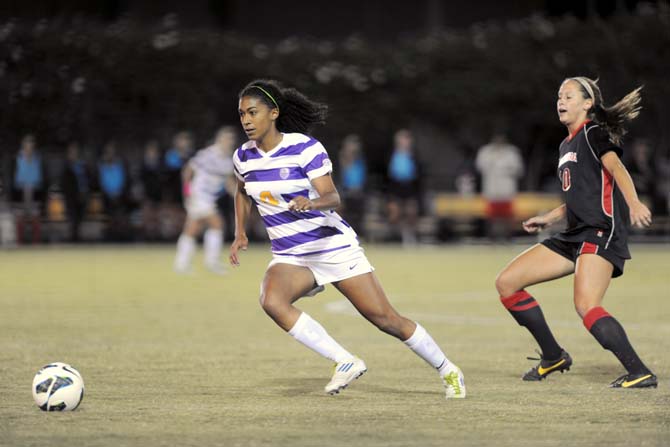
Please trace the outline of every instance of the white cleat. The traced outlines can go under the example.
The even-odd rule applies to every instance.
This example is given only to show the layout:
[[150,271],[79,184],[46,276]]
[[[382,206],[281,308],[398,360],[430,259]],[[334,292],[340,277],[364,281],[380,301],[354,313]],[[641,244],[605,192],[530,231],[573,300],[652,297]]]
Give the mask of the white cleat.
[[368,370],[365,364],[360,358],[354,358],[348,361],[338,363],[335,365],[333,377],[325,387],[325,393],[332,395],[337,394],[346,387],[354,380],[363,375]]
[[456,365],[451,365],[452,367],[447,370],[445,375],[441,376],[445,387],[446,395],[446,399],[455,398],[466,398],[466,388],[464,382],[464,376],[460,369]]

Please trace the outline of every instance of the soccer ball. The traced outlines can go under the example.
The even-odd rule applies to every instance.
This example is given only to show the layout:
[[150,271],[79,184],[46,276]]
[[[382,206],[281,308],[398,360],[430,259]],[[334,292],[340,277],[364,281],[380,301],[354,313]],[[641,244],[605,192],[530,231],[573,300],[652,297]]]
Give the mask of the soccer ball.
[[34,378],[32,386],[32,392],[35,402],[40,409],[44,411],[69,411],[74,410],[79,406],[84,394],[84,383],[81,375],[75,368],[65,363],[55,362],[46,365],[39,370]]

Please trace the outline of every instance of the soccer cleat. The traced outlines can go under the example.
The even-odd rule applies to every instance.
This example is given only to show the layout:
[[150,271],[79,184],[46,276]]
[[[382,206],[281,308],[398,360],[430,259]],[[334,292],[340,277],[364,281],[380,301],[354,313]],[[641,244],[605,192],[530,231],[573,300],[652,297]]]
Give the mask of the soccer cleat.
[[457,367],[453,364],[453,369],[448,370],[442,378],[444,385],[446,393],[446,399],[455,398],[466,398],[466,388],[464,382],[464,377],[462,371]]
[[554,360],[546,360],[540,354],[540,359],[528,357],[529,360],[540,360],[539,364],[531,369],[523,375],[522,379],[525,381],[540,381],[553,372],[559,371],[562,373],[569,370],[572,364],[572,360],[569,354],[563,349],[559,358]]
[[650,372],[649,373],[635,374],[626,374],[620,377],[611,383],[609,387],[616,388],[657,388],[658,384],[657,377]]
[[365,363],[360,359],[354,358],[348,361],[337,363],[334,368],[334,374],[330,381],[325,387],[325,393],[332,395],[337,394],[346,387],[354,380],[363,375],[367,370]]

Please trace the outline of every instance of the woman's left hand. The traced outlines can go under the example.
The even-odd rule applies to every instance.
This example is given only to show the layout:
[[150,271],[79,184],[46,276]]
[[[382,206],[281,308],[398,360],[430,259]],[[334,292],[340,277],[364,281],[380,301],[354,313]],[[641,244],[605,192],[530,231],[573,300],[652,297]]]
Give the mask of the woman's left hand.
[[641,228],[648,227],[652,221],[652,217],[651,212],[645,204],[638,200],[631,204],[630,209],[630,215],[631,225],[635,227]]
[[289,210],[301,212],[312,210],[314,207],[314,203],[309,199],[303,196],[297,196],[291,200],[288,204]]

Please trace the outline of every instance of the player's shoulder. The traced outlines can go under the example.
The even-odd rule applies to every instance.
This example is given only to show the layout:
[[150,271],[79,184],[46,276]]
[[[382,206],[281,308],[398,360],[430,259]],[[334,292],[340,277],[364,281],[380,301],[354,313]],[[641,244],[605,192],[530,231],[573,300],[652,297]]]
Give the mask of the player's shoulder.
[[325,152],[324,146],[316,139],[312,136],[300,133],[285,133],[281,144],[283,148],[277,152],[276,156],[294,156],[311,157],[318,153]]
[[321,144],[317,139],[309,135],[295,132],[296,133],[285,133],[282,144],[284,146],[289,146],[299,144],[308,147],[315,144]]
[[260,157],[254,140],[249,140],[241,146],[236,149],[233,154],[233,160],[235,161],[244,162],[251,158],[251,159]]
[[613,142],[609,133],[605,127],[595,122],[590,122],[585,125],[584,132],[584,136],[591,150],[595,151],[598,156],[600,156],[609,151],[614,151],[620,156],[622,155],[622,151],[621,147]]
[[584,137],[590,142],[599,142],[610,141],[610,136],[606,129],[601,125],[595,122],[591,121],[586,123],[584,127]]

